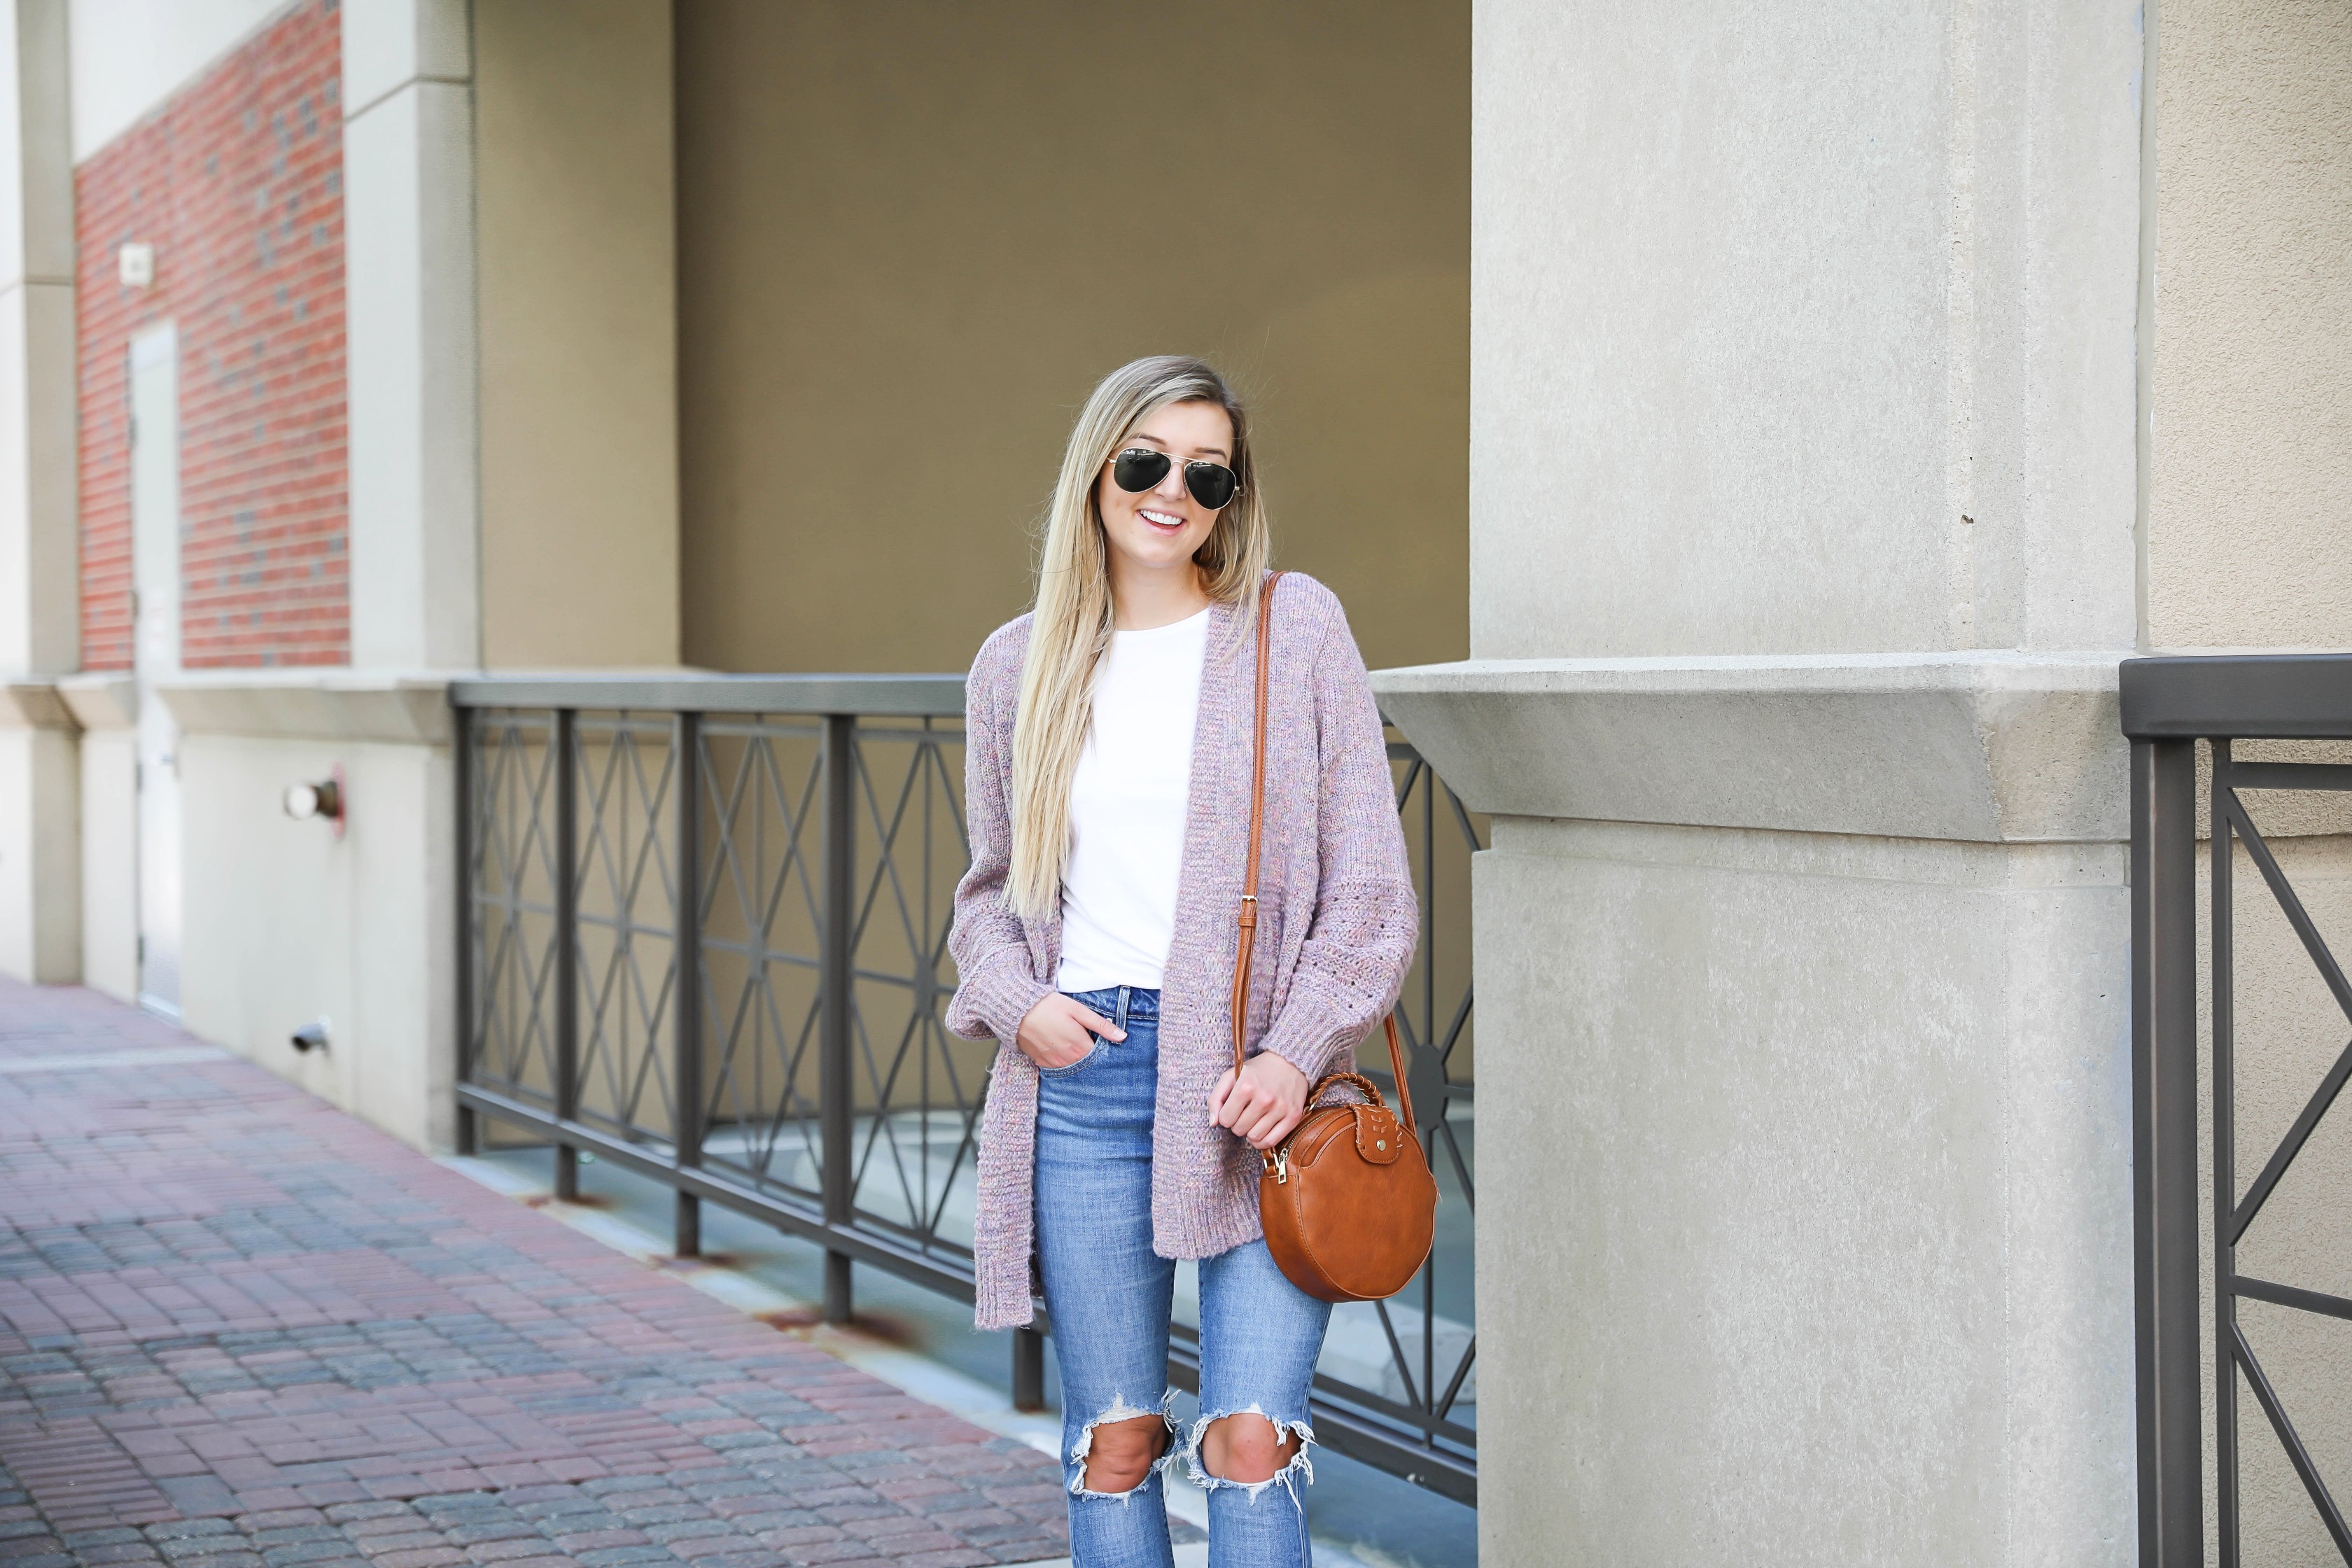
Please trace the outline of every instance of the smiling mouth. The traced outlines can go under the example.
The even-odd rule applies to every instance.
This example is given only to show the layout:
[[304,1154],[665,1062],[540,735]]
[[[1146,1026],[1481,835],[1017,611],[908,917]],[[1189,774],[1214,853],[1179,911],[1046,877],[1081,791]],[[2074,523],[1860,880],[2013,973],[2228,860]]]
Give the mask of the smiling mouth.
[[1155,529],[1171,532],[1181,531],[1185,525],[1184,520],[1175,514],[1150,509],[1138,509],[1138,515]]

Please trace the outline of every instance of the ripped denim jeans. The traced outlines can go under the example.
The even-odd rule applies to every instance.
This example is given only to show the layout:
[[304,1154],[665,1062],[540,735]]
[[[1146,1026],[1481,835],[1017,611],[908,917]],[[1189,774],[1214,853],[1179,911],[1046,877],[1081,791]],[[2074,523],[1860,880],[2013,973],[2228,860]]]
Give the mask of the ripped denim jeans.
[[[1101,1039],[1079,1063],[1041,1073],[1035,1152],[1035,1220],[1038,1252],[1062,1387],[1065,1458],[1073,1568],[1171,1568],[1161,1470],[1178,1461],[1209,1491],[1212,1568],[1302,1568],[1311,1561],[1300,1487],[1313,1480],[1307,1399],[1331,1309],[1290,1284],[1260,1239],[1200,1262],[1202,1415],[1186,1432],[1171,1427],[1166,1456],[1132,1490],[1108,1494],[1085,1489],[1085,1465],[1097,1425],[1155,1414],[1168,1420],[1167,1353],[1176,1265],[1153,1254],[1150,1194],[1160,994],[1125,986],[1074,998],[1125,1028],[1123,1043]],[[1219,1416],[1256,1413],[1300,1442],[1296,1457],[1272,1479],[1249,1485],[1210,1476],[1199,1450],[1203,1434]]]

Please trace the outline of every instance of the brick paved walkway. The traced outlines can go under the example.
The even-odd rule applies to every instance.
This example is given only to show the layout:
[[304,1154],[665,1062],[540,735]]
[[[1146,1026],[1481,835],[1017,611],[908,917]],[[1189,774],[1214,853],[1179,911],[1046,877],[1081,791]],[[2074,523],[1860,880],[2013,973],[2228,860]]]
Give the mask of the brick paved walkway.
[[169,1563],[175,1568],[254,1568],[370,1560],[379,1568],[499,1563],[522,1568],[896,1563],[913,1568],[1023,1562],[1063,1553],[1063,1504],[1050,1459],[921,1404],[808,1345],[478,1186],[240,1060],[105,1062],[195,1044],[173,1027],[86,993],[0,984],[0,1568]]

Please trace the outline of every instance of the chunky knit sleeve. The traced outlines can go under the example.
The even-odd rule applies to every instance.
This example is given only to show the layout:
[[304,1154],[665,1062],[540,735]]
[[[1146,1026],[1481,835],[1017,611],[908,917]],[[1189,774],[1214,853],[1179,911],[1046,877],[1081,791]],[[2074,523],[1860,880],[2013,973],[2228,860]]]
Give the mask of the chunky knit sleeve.
[[1007,645],[1019,637],[1019,622],[984,643],[966,682],[966,798],[971,861],[955,894],[950,951],[960,982],[947,1012],[947,1026],[961,1037],[1013,1043],[1021,1019],[1052,988],[1038,980],[1022,921],[1002,901],[1011,847],[1010,778],[1014,710]]
[[1259,1043],[1305,1072],[1311,1081],[1347,1064],[1342,1060],[1393,1005],[1418,944],[1418,913],[1380,717],[1364,663],[1336,601],[1314,664],[1314,695],[1320,767],[1317,823],[1319,879],[1311,922],[1283,1005]]

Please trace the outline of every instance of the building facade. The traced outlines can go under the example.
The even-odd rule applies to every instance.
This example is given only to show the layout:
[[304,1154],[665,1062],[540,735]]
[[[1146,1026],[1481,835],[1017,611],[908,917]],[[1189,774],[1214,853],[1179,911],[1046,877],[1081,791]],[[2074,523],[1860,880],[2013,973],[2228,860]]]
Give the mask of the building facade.
[[[1471,659],[1380,677],[1387,708],[1495,831],[1475,879],[1484,1083],[1482,1534],[1495,1562],[2124,1563],[2137,1556],[2126,752],[2116,726],[2116,661],[2138,651],[2347,645],[2345,334],[2352,287],[2352,36],[2341,9],[2299,4],[1811,6],[1733,16],[1708,5],[1620,12],[1481,0],[1474,68]],[[2343,1045],[2336,1006],[2249,870],[2235,884],[2263,952],[2258,996],[2240,989],[2241,1102],[2275,1141]],[[2342,1325],[2276,1313],[2250,1327],[2331,1475],[2350,1457]],[[2247,1445],[2247,1561],[2331,1563],[2336,1550],[2267,1433]],[[2352,912],[2341,805],[2306,796],[2269,826],[2317,920],[2340,933]],[[2342,1130],[2297,1201],[2307,1227],[2282,1267],[2342,1288]]]
[[[6,0],[0,232],[0,969],[140,999],[426,1149],[454,1138],[458,873],[448,681],[475,671],[950,670],[1024,601],[1034,522],[1073,408],[1102,369],[1168,347],[1218,357],[1258,400],[1284,559],[1341,592],[1392,717],[1494,832],[1475,872],[1487,1207],[1479,1244],[1482,1545],[1491,1562],[2123,1563],[2134,1552],[2126,808],[2115,664],[2136,650],[2352,646],[2352,25],[2333,0],[1943,0],[1738,13],[1696,5],[1195,5],[1177,31],[1157,12],[1043,0],[974,8],[806,0]],[[2326,921],[2352,920],[2352,825],[2311,804],[2281,835]],[[2287,1118],[2312,1003],[2282,967],[2252,1029],[2284,1053],[2241,1091]],[[2279,1362],[2352,1461],[2342,1348],[2316,1339]],[[2284,1470],[2253,1471],[2264,1562],[2321,1561]],[[335,781],[342,816],[289,821],[287,785]],[[2318,1214],[2352,1177],[2352,1143],[2296,1198]],[[331,1048],[298,1054],[291,1031],[324,1019]]]

